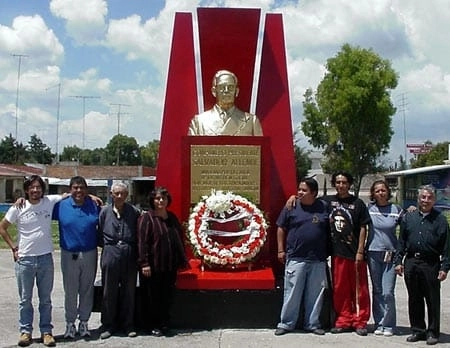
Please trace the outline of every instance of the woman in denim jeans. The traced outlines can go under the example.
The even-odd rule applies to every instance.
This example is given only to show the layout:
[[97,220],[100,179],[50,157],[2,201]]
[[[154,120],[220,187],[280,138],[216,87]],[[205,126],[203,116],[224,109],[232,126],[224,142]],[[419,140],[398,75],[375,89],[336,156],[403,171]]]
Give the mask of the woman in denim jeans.
[[369,227],[369,231],[367,245],[367,251],[368,265],[372,283],[372,314],[374,319],[375,329],[374,334],[388,337],[394,334],[396,323],[395,287],[396,277],[393,261],[393,256],[397,247],[397,238],[396,229],[404,212],[401,207],[390,202],[391,195],[391,191],[387,183],[382,180],[377,180],[372,185],[370,191],[370,198],[372,202],[368,207],[371,220]]

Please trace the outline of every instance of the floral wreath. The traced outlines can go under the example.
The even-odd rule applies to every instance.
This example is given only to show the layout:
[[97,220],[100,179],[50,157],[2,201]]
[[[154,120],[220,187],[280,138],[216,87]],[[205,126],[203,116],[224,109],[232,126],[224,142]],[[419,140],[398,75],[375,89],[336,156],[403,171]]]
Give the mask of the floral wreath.
[[[245,198],[229,192],[211,190],[211,196],[203,196],[193,209],[188,222],[188,237],[192,245],[195,254],[208,264],[227,266],[239,265],[255,258],[266,241],[268,225],[261,210]],[[223,243],[215,239],[215,237],[224,238],[235,238],[231,243]],[[233,232],[228,228],[231,224]]]

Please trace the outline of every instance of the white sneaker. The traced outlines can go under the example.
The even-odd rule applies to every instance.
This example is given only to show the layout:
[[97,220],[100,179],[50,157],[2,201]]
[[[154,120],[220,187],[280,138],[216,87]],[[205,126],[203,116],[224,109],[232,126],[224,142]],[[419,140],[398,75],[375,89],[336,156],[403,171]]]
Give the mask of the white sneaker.
[[74,323],[67,323],[66,326],[66,330],[64,334],[64,338],[69,338],[74,339],[76,334],[76,328]]
[[88,327],[88,323],[85,321],[80,321],[79,324],[78,328],[78,332],[81,337],[86,337],[86,336],[90,337],[91,334],[90,333]]
[[379,326],[374,332],[375,335],[383,335],[384,333],[383,327],[381,326]]
[[390,337],[394,335],[393,330],[391,329],[385,328],[383,334],[386,337]]

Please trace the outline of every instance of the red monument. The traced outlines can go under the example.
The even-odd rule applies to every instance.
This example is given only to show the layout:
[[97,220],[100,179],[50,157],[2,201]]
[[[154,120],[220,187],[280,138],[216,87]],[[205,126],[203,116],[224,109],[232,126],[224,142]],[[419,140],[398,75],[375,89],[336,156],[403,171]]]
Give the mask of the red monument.
[[[258,9],[198,8],[197,13],[198,26],[194,27],[192,13],[177,13],[175,17],[161,136],[156,185],[168,187],[173,199],[170,209],[179,217],[180,221],[188,223],[192,209],[199,198],[192,194],[193,181],[194,156],[201,156],[203,145],[212,150],[203,151],[208,154],[220,152],[218,148],[226,149],[231,146],[232,151],[228,151],[234,158],[220,163],[230,169],[248,164],[258,169],[260,175],[255,191],[260,193],[251,197],[252,204],[247,204],[245,198],[240,196],[235,203],[254,213],[257,223],[261,217],[258,208],[263,212],[269,226],[265,232],[265,243],[258,252],[255,262],[243,262],[244,267],[204,267],[204,260],[198,258],[192,250],[186,234],[186,248],[191,260],[192,269],[179,275],[177,287],[183,289],[274,289],[275,277],[280,273],[281,267],[277,260],[276,239],[276,220],[288,196],[296,191],[296,181],[289,94],[283,28],[281,14],[267,14],[263,17]],[[263,136],[199,136],[187,136],[192,116],[200,113],[197,96],[202,96],[205,111],[213,106],[214,100],[210,92],[211,80],[217,70],[230,70],[238,76],[240,92],[235,105],[242,110],[249,110],[253,92],[256,103],[255,113],[261,124]],[[194,43],[194,32],[198,32],[199,46],[197,52]],[[197,83],[196,67],[201,67],[200,76],[201,84]],[[256,63],[258,46],[260,48],[260,62]],[[207,170],[203,175],[203,182],[207,182],[208,174]],[[255,64],[259,74],[255,79]],[[248,157],[238,157],[241,151]],[[244,243],[237,238],[236,245]],[[203,86],[203,90],[197,90],[198,85]],[[246,177],[251,177],[252,173],[246,172]],[[257,87],[253,87],[254,81],[258,81]],[[246,240],[247,245],[255,242]],[[220,190],[221,186],[210,188]]]

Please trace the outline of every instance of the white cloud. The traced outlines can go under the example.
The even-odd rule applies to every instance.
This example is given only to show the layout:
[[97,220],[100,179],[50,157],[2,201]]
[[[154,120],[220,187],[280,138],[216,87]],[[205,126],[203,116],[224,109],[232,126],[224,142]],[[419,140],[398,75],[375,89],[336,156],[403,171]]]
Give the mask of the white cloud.
[[100,96],[98,95],[106,96],[111,94],[111,88],[112,82],[107,78],[99,78],[97,69],[91,68],[87,70],[80,72],[79,77],[72,79],[64,79],[64,85],[65,95],[87,95]]
[[79,44],[92,44],[97,43],[103,39],[104,33],[106,27],[105,22],[105,18],[108,12],[107,3],[105,0],[84,0],[81,2],[70,0],[51,0],[50,5],[50,9],[54,16],[66,20],[66,29],[68,34]]
[[[52,29],[48,28],[42,17],[38,15],[32,16],[19,16],[14,19],[11,27],[0,25],[0,53],[11,54],[23,54],[28,56],[28,66],[39,66],[43,64],[60,63],[64,53],[64,48],[59,41]],[[9,60],[12,61],[11,65],[15,65],[13,60]]]
[[447,72],[450,68],[450,63],[448,58],[450,55],[450,46],[445,44],[448,40],[448,34],[447,29],[450,16],[450,3],[445,0],[437,0],[430,4],[426,2],[416,0],[404,2],[406,1],[394,0],[394,7],[399,19],[404,25],[406,29],[410,43],[413,47],[417,59],[425,61],[425,63],[432,61],[444,67]]

